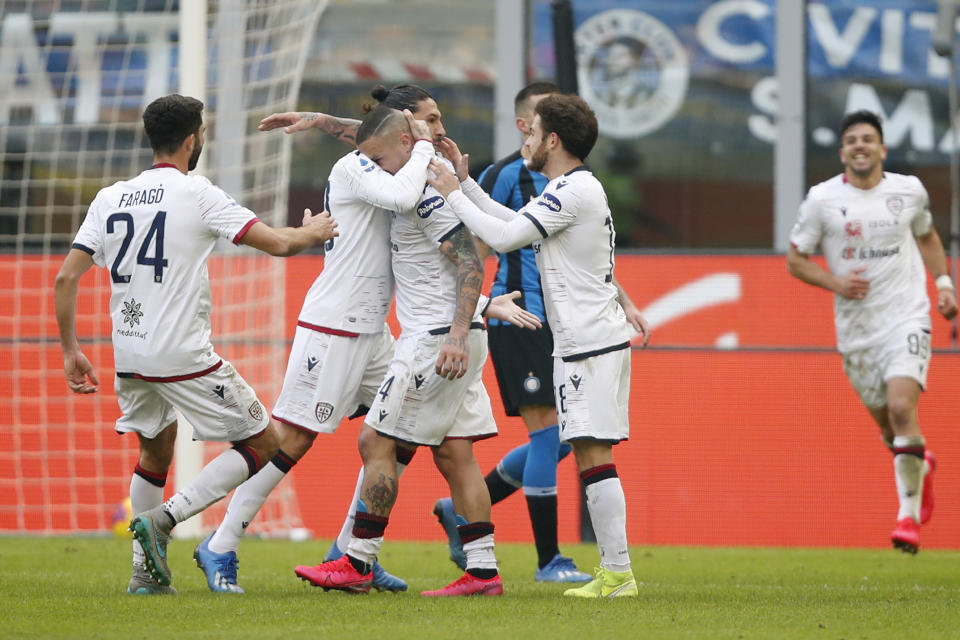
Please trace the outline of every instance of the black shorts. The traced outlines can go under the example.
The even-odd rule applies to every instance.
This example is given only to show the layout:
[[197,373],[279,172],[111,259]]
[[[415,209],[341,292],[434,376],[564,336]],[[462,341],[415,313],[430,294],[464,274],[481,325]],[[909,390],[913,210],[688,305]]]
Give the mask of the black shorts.
[[520,407],[532,405],[555,406],[553,387],[553,337],[545,322],[543,328],[538,330],[529,330],[510,325],[488,326],[489,353],[493,363],[506,416],[518,416]]

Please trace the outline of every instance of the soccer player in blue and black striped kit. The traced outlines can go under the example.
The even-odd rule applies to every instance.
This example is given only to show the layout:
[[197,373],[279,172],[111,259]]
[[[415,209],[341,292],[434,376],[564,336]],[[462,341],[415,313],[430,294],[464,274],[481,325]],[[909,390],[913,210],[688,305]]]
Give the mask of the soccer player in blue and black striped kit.
[[[542,329],[532,331],[494,320],[488,322],[489,352],[493,362],[504,408],[507,416],[521,416],[528,430],[530,441],[509,452],[485,478],[492,504],[496,504],[522,487],[528,506],[538,557],[536,580],[555,582],[587,582],[593,577],[579,570],[571,559],[560,555],[557,537],[557,462],[570,453],[570,445],[560,445],[553,389],[553,338],[545,315],[541,285],[532,247],[528,246],[498,256],[498,271],[490,296],[518,290],[524,294],[516,303],[538,316],[544,325]],[[478,182],[493,199],[517,211],[540,194],[548,180],[543,174],[528,170],[519,150],[485,169]],[[536,82],[523,88],[515,98],[516,126],[526,137],[539,99],[560,91],[554,83]],[[434,511],[450,537],[451,559],[462,567],[465,561],[456,527],[458,523],[449,497],[436,502]]]

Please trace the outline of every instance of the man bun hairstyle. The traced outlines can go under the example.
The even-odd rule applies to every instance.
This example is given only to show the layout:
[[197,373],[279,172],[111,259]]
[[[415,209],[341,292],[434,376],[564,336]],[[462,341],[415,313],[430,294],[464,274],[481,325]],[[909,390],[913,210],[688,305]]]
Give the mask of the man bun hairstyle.
[[879,115],[866,109],[862,109],[847,114],[842,120],[839,127],[839,137],[842,141],[843,136],[849,128],[857,124],[864,123],[873,126],[877,131],[879,135],[881,144],[883,141],[883,133],[881,121]]
[[598,125],[595,113],[584,100],[574,95],[554,94],[546,97],[538,102],[535,111],[540,118],[543,139],[550,133],[556,133],[560,139],[562,146],[568,153],[582,161],[586,159],[596,142],[598,135]]
[[175,153],[181,146],[187,137],[198,132],[202,124],[203,103],[197,99],[176,94],[171,94],[156,99],[147,106],[142,116],[145,132],[155,153],[169,155]]
[[370,92],[376,103],[367,103],[363,105],[364,112],[368,113],[374,110],[380,104],[398,110],[409,109],[413,114],[417,111],[420,102],[429,99],[434,99],[432,95],[420,86],[411,84],[395,85],[389,91],[382,85],[376,85]]

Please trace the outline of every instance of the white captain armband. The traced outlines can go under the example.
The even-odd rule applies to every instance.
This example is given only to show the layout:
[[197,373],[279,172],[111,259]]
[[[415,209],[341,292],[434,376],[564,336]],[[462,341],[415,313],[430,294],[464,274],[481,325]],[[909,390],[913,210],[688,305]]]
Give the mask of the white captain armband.
[[955,287],[950,275],[944,274],[937,277],[935,281],[936,288],[939,290],[949,290],[954,291]]

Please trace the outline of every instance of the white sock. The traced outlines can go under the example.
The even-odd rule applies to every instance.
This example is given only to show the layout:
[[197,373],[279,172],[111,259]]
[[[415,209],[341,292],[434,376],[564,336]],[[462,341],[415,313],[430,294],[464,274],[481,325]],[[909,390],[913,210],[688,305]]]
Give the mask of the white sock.
[[494,547],[494,534],[489,534],[462,545],[463,550],[466,556],[466,569],[490,569],[497,570],[497,564]]
[[209,542],[209,549],[216,553],[224,553],[237,550],[249,523],[253,520],[271,492],[287,474],[270,461],[257,473],[238,486],[228,506],[223,520]]
[[[156,485],[146,480],[136,473],[132,474],[129,490],[131,502],[131,509],[134,515],[140,514],[162,504],[164,487]],[[132,540],[133,566],[144,566],[144,552],[139,542]]]
[[344,522],[336,541],[336,546],[341,553],[346,553],[352,536],[352,531],[355,521],[357,506],[364,478],[364,468],[361,466],[355,487],[355,490],[350,503],[347,516]]
[[[364,469],[362,466],[359,472],[354,493],[349,507],[347,516],[338,535],[336,542],[337,549],[342,553],[346,553],[352,536],[352,532],[355,521],[356,512],[364,477]],[[398,480],[407,466],[408,465],[398,462],[396,466]]]
[[629,571],[631,566],[626,535],[626,514],[625,497],[619,477],[613,477],[589,484],[585,488],[588,508],[601,557],[601,565],[610,571],[621,572]]
[[164,509],[179,523],[202,511],[207,507],[225,496],[229,492],[247,479],[249,471],[247,462],[243,455],[231,448],[224,451],[205,466],[190,484],[176,493],[164,503]]
[[[911,518],[919,524],[925,464],[922,453],[918,456],[915,452],[924,450],[925,441],[922,436],[896,436],[893,441],[895,477],[899,500],[898,521],[906,517]],[[898,452],[910,448],[914,453]]]
[[376,560],[384,539],[383,535],[375,538],[351,538],[347,548],[346,553],[355,558],[371,566]]

